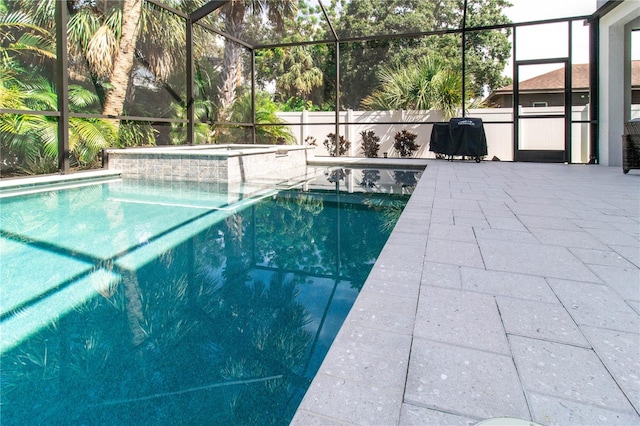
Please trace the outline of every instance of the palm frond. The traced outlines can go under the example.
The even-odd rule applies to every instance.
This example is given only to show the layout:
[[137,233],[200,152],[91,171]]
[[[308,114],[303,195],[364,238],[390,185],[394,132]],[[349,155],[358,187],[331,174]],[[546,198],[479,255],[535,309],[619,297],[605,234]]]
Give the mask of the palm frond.
[[119,2],[112,2],[112,6],[105,12],[106,18],[104,21],[104,25],[112,29],[114,35],[117,40],[120,40],[121,36],[122,24],[122,8]]
[[363,108],[371,110],[420,110],[439,109],[444,111],[445,116],[450,117],[454,116],[461,103],[461,81],[457,74],[447,69],[441,61],[427,56],[422,58],[415,63],[404,67],[382,67],[378,73],[379,86],[374,92],[362,101]]
[[35,110],[57,110],[57,93],[56,95],[54,84],[41,76],[36,76],[33,78],[28,78],[21,83],[25,91],[25,104]]
[[58,154],[58,125],[57,121],[53,121],[43,120],[35,130],[33,133],[37,136],[42,147],[44,153],[48,156],[56,158]]
[[104,148],[110,147],[116,139],[116,128],[106,120],[73,118],[69,120],[70,135],[69,142],[69,149],[81,163],[87,163],[95,160],[97,152]]
[[47,155],[42,155],[38,153],[35,155],[26,159],[23,165],[18,168],[23,173],[30,175],[47,174],[56,172],[58,168],[56,157],[51,157]]
[[48,58],[55,58],[55,42],[54,35],[45,29],[34,24],[31,17],[27,14],[23,12],[14,12],[4,15],[0,15],[0,53],[10,51],[30,51]]
[[113,68],[113,61],[117,46],[117,39],[113,30],[108,25],[102,25],[93,35],[89,41],[87,48],[86,55],[87,60],[92,70],[96,75],[105,77],[110,75]]
[[56,59],[55,45],[54,40],[48,36],[44,37],[36,34],[24,33],[20,37],[16,42],[8,46],[6,50],[17,51],[28,51],[49,59]]
[[9,13],[0,15],[0,34],[4,34],[9,29],[14,29],[18,27],[23,28],[27,28],[34,27],[39,29],[39,27],[33,25],[30,17],[26,14],[21,11],[16,11]]
[[81,86],[77,85],[70,85],[68,90],[69,94],[69,101],[72,106],[77,107],[86,107],[94,103],[99,101],[99,97],[95,93],[88,90]]
[[166,81],[170,74],[177,64],[184,63],[186,53],[184,48],[185,38],[184,24],[181,18],[171,13],[144,8],[141,18],[140,41],[145,47],[145,59],[150,70],[155,76],[158,81]]
[[92,36],[101,26],[101,21],[99,16],[92,12],[92,10],[86,8],[80,10],[69,18],[67,34],[69,41],[70,50],[74,49],[84,53],[87,49]]
[[[20,88],[16,86],[10,86],[4,85],[2,81],[0,81],[0,108],[5,109],[24,109],[24,92],[20,90]],[[2,116],[4,117],[4,113]]]
[[40,26],[50,29],[53,29],[55,24],[55,8],[56,0],[41,0],[37,1],[29,0],[16,0],[21,4],[19,8],[20,10],[27,11],[33,22]]

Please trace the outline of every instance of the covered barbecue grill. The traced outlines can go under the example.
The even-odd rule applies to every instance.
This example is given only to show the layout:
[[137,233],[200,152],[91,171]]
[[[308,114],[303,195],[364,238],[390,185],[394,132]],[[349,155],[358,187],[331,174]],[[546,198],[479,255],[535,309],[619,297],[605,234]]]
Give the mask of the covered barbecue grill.
[[430,150],[438,155],[446,156],[450,160],[453,156],[474,157],[476,162],[480,162],[481,158],[487,155],[487,144],[482,119],[478,118],[473,118],[463,117],[450,119],[449,123],[436,123],[433,125],[430,142]]

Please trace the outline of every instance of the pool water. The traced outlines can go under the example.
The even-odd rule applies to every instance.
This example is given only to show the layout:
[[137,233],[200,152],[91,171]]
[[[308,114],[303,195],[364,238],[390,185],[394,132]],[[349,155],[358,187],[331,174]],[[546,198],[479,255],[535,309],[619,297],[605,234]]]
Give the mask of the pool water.
[[288,424],[389,235],[420,172],[329,169],[291,189],[252,187],[235,194],[205,184],[122,181],[0,199],[1,411],[2,424],[136,424]]

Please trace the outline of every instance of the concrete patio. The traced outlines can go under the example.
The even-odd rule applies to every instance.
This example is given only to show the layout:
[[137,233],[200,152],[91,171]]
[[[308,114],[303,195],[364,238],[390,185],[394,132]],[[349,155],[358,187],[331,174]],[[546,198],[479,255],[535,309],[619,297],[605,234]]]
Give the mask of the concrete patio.
[[512,417],[547,425],[640,424],[640,170],[624,175],[621,169],[602,166],[431,160],[425,172],[293,420],[296,425],[360,424],[365,425],[470,425],[489,418]]

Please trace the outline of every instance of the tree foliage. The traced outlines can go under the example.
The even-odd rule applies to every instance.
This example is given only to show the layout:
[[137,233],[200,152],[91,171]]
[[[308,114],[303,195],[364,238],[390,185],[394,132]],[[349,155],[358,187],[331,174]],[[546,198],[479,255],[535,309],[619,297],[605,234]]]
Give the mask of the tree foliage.
[[[260,144],[293,144],[295,139],[291,131],[276,114],[278,108],[276,103],[273,102],[270,96],[267,92],[262,91],[255,94],[255,98],[256,142]],[[233,104],[231,118],[233,122],[251,122],[251,98],[250,94],[246,94]],[[238,140],[239,143],[247,143],[247,140]]]
[[365,98],[362,102],[363,108],[371,110],[427,110],[434,109],[444,111],[444,115],[449,118],[454,116],[461,104],[462,98],[462,80],[461,75],[453,70],[445,68],[443,62],[439,59],[427,56],[421,58],[416,62],[400,68],[382,67],[379,73],[379,85],[372,94]]
[[[341,40],[365,37],[408,34],[406,37],[376,39],[364,41],[348,41],[340,43],[340,73],[341,109],[359,109],[363,101],[379,87],[379,78],[383,70],[402,69],[427,56],[437,61],[453,73],[446,78],[462,81],[462,37],[460,33],[419,35],[424,32],[462,29],[463,0],[333,0],[326,9]],[[264,88],[268,82],[275,83],[274,97],[280,102],[312,110],[334,108],[336,67],[335,58],[335,47],[332,43],[299,47],[313,58],[313,65],[307,62],[307,69],[318,68],[324,76],[323,84],[314,88],[312,93],[292,90],[284,84],[295,76],[296,70],[284,65],[298,53],[289,47],[257,51],[258,79]],[[466,33],[465,45],[466,49],[466,101],[480,99],[486,92],[509,83],[502,73],[511,52],[508,30],[489,30]],[[316,39],[332,40],[333,35],[322,15],[305,0],[298,3],[299,14],[284,21],[286,35],[280,39],[284,42],[292,42]],[[467,27],[492,25],[509,22],[502,10],[510,5],[507,0],[468,0]],[[449,90],[443,93],[443,98],[461,96],[461,82],[458,94]],[[302,13],[309,19],[301,19]]]
[[[0,108],[41,111],[53,111],[57,110],[58,94],[52,77],[55,55],[55,44],[52,32],[34,22],[34,18],[45,11],[38,7],[29,14],[19,10],[9,10],[4,4],[0,4],[0,100]],[[50,173],[57,170],[58,140],[57,134],[58,118],[42,115],[2,114],[0,120],[2,167],[2,174],[31,174]],[[97,154],[103,148],[110,146],[116,135],[113,125],[103,119],[71,117],[69,121],[69,146],[72,166],[83,168],[91,167],[97,160]],[[73,112],[81,112],[98,103],[96,94],[77,84],[70,84],[68,90],[69,109]]]
[[307,46],[301,46],[283,47],[259,50],[256,55],[256,64],[258,71],[257,79],[263,88],[271,84],[275,84],[274,99],[278,103],[293,105],[301,105],[305,109],[319,109],[323,102],[323,93],[322,88],[324,84],[323,59],[327,54],[327,45],[317,45]]
[[[372,93],[377,85],[377,77],[383,68],[402,68],[414,63],[417,59],[426,56],[438,59],[449,69],[461,75],[462,61],[462,37],[460,33],[424,36],[418,35],[398,38],[346,43],[340,47],[341,88],[344,93],[340,101],[344,108],[358,108],[363,99]],[[415,34],[421,32],[460,29],[462,24],[462,0],[423,1],[419,0],[372,0],[344,1],[336,0],[337,9],[342,11],[336,18],[337,31],[343,38],[393,34]],[[490,30],[466,33],[466,91],[469,98],[482,96],[484,92],[503,85],[504,81],[501,73],[510,55],[509,31]],[[504,23],[508,21],[502,10],[510,4],[505,0],[468,0],[467,26],[489,25]]]

